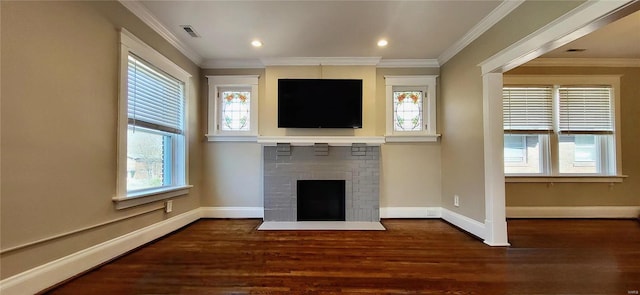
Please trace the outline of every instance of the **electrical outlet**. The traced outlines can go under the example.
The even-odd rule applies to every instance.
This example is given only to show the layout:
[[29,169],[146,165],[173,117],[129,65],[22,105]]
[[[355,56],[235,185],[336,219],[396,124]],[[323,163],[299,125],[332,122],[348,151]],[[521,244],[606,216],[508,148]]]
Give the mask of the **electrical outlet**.
[[455,207],[459,207],[460,206],[459,201],[459,197],[458,195],[454,195],[454,205]]
[[165,202],[165,212],[168,213],[172,212],[172,200],[169,200]]

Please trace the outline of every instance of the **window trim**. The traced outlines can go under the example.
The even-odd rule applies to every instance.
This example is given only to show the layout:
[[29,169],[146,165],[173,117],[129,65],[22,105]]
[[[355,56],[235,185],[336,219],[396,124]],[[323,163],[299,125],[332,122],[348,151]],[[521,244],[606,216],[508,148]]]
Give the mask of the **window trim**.
[[[216,75],[214,76],[206,76],[208,80],[208,128],[206,136],[209,141],[224,141],[247,142],[256,142],[258,137],[259,123],[259,94],[258,89],[259,79],[259,75],[224,75],[222,76]],[[218,98],[218,93],[220,88],[251,88],[250,109],[250,129],[246,131],[223,131],[218,128],[220,117],[220,104]]]
[[[116,196],[112,197],[116,209],[122,209],[162,200],[188,194],[192,185],[188,185],[189,156],[187,116],[189,91],[191,84],[192,75],[123,28],[120,31],[120,64],[119,97],[117,135],[117,165]],[[185,169],[180,173],[184,178],[184,182],[171,186],[136,191],[130,194],[127,193],[127,144],[128,120],[128,55],[132,53],[184,83],[184,95],[185,123],[183,128],[184,146],[184,163],[179,164]]]
[[[436,79],[439,75],[413,75],[409,76],[384,76],[386,89],[386,132],[385,137],[387,142],[436,142],[440,136],[437,132],[436,106],[437,96],[437,86]],[[422,116],[423,123],[428,126],[421,131],[396,131],[394,128],[394,113],[393,92],[396,87],[406,88],[414,87],[418,90],[422,90],[426,87],[423,99],[423,109]]]
[[[550,171],[543,171],[539,174],[504,174],[508,182],[612,182],[621,182],[626,176],[622,173],[621,138],[620,130],[621,122],[619,104],[620,106],[620,81],[621,75],[504,75],[503,80],[503,87],[511,85],[516,85],[520,86],[527,85],[560,85],[564,86],[581,85],[606,85],[611,87],[612,91],[613,124],[614,130],[613,134],[615,146],[615,163],[616,169],[613,175],[599,174],[574,174],[564,173],[560,174],[557,166],[559,161],[557,147],[552,143],[556,143],[557,139],[549,138],[550,144],[547,152],[551,153],[549,160],[557,163],[548,167]],[[553,129],[557,128],[555,120]],[[553,133],[559,135],[557,129]]]

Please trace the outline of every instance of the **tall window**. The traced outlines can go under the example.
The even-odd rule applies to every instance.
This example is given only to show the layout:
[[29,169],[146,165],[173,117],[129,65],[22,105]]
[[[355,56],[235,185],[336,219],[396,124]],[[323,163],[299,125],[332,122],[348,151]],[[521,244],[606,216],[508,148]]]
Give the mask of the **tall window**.
[[184,161],[184,83],[167,74],[133,54],[128,54],[128,100],[127,165],[127,193],[133,193],[143,190],[173,186],[184,182],[179,173],[172,173],[177,169],[181,169],[176,164]]
[[506,85],[503,89],[503,121],[505,133],[504,157],[505,174],[512,175],[616,175],[616,158],[615,117],[613,87],[609,85],[557,85]]
[[615,171],[614,162],[610,160],[614,141],[614,129],[611,100],[612,94],[611,86],[594,86],[590,87],[558,87],[559,101],[559,173],[585,173],[612,174],[611,170]]
[[[187,193],[186,176],[186,162],[187,156],[185,118],[186,90],[190,75],[172,62],[123,29],[121,36],[121,83],[119,128],[118,167],[119,172],[117,194],[113,201],[118,202],[117,208],[124,208],[144,203]],[[141,198],[155,196],[149,199]]]

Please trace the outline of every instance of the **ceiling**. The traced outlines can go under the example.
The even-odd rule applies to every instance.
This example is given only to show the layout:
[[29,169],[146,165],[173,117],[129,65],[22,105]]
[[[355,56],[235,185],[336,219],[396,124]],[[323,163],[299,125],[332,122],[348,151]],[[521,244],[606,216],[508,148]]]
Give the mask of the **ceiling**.
[[[640,59],[640,10],[609,24],[585,36],[558,48],[542,56],[544,58],[613,58]],[[587,49],[584,51],[566,52],[570,49]]]
[[[246,60],[268,58],[312,57],[380,57],[384,59],[443,59],[450,51],[460,47],[465,40],[469,42],[508,13],[504,6],[517,7],[521,1],[478,0],[458,1],[253,1],[137,1],[136,5],[126,1],[121,2],[139,16],[149,19],[175,38],[175,42],[190,51],[192,56],[199,57],[203,60],[200,64],[228,60]],[[190,25],[200,37],[193,38],[184,31],[181,25]],[[376,42],[384,38],[390,43],[385,47],[377,47]],[[264,43],[260,48],[253,48],[250,43],[256,39]]]
[[[122,3],[199,65],[205,67],[251,67],[255,65],[265,64],[264,60],[282,58],[376,58],[386,60],[412,60],[427,61],[430,66],[441,65],[519,5],[523,1],[479,0],[416,0],[366,1],[344,0],[340,1],[322,0],[280,1],[257,0],[201,1],[137,1],[121,0]],[[613,58],[640,59],[640,10],[542,56],[544,58]],[[182,29],[183,25],[190,25],[199,37],[192,37]],[[385,47],[377,47],[376,42],[384,38],[390,43]],[[257,48],[250,46],[252,40],[260,40],[264,46]],[[585,51],[567,52],[568,49],[586,49]]]

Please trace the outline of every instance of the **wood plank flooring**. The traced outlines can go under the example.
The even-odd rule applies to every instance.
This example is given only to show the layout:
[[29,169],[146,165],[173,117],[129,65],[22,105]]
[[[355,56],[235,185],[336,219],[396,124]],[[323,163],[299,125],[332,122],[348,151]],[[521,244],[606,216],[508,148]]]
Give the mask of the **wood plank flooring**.
[[440,220],[382,220],[388,231],[257,231],[260,220],[209,220],[200,221],[47,292],[49,294],[349,294],[636,294],[640,287],[640,223],[635,220],[508,220],[510,247],[490,247]]

